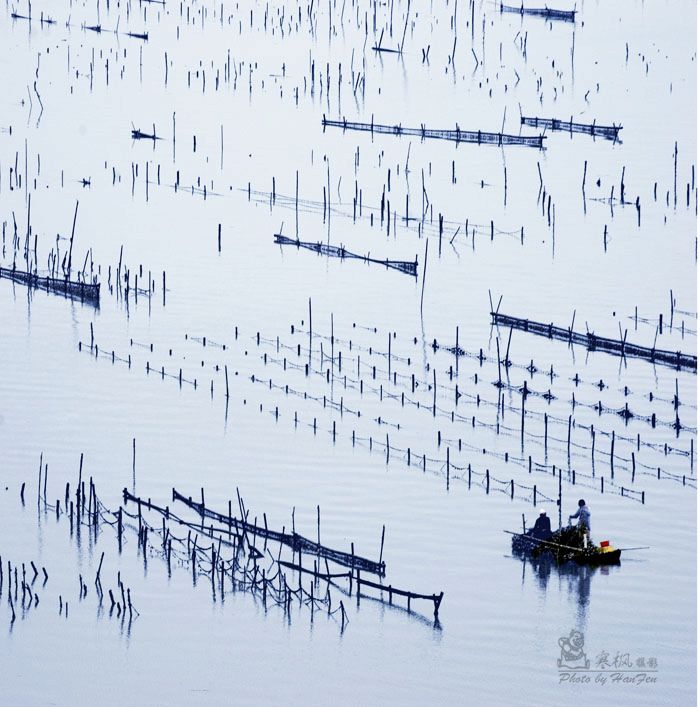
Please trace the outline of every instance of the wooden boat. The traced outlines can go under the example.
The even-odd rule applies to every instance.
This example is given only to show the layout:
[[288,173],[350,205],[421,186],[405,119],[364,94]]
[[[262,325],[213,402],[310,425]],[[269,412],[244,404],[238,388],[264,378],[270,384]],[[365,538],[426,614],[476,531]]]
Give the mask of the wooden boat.
[[594,565],[615,565],[620,563],[621,551],[609,545],[608,541],[604,541],[597,545],[583,547],[577,529],[572,527],[567,527],[553,533],[550,540],[539,539],[527,533],[513,533],[509,531],[504,531],[512,535],[512,553],[522,556],[538,557],[543,554],[549,554],[559,563],[573,561],[579,564]]

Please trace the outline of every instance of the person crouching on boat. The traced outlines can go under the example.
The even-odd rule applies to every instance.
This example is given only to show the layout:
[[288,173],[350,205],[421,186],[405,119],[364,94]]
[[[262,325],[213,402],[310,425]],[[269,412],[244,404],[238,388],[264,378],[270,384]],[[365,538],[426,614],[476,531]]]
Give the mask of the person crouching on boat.
[[535,539],[549,541],[552,538],[551,523],[544,509],[540,509],[540,513],[532,530],[532,535]]
[[569,520],[578,519],[577,528],[578,526],[582,541],[585,538],[584,548],[590,545],[590,511],[587,506],[584,499],[581,499],[577,502],[579,507],[575,514],[569,516]]

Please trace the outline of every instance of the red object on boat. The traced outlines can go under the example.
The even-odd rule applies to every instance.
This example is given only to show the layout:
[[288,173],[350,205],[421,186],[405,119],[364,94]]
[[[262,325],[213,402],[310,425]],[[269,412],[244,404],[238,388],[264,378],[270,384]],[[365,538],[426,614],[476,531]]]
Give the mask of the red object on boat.
[[600,547],[603,548],[609,547],[609,541],[605,540],[607,541],[601,541],[600,543]]

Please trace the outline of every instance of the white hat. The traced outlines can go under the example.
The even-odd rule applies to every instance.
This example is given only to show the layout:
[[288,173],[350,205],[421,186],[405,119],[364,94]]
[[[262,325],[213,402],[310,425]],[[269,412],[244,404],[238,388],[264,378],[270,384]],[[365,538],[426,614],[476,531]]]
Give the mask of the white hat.
[[546,512],[544,508],[540,508],[539,513],[541,515],[546,514]]

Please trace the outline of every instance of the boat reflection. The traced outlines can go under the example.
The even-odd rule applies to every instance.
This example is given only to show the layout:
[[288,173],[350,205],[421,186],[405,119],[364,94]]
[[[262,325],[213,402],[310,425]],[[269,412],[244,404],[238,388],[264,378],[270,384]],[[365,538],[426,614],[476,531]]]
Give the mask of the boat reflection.
[[619,564],[613,565],[596,565],[580,564],[574,561],[560,563],[548,552],[535,557],[514,551],[512,556],[522,562],[522,584],[524,588],[528,574],[542,593],[546,592],[554,581],[559,592],[565,590],[571,600],[577,605],[579,625],[584,624],[590,602],[591,584],[594,576],[608,576],[613,573],[619,571]]

